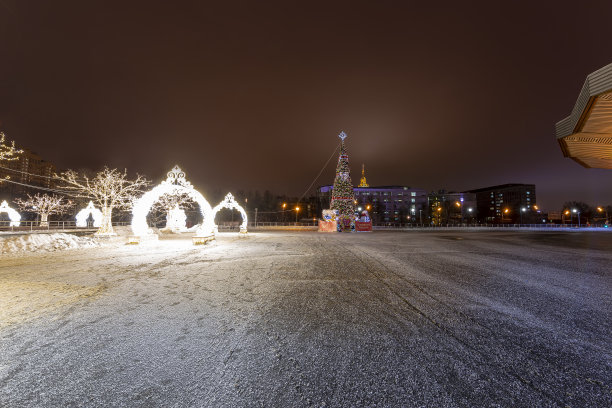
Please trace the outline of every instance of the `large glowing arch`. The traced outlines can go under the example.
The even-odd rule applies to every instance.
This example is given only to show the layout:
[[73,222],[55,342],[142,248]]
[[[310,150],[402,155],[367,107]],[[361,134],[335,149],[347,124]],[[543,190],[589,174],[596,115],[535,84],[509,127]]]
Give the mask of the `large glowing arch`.
[[[212,209],[212,214],[213,220],[219,210],[223,208],[234,209],[238,210],[241,214],[243,222],[240,226],[240,233],[247,233],[247,225],[248,221],[247,219],[247,215],[245,211],[235,200],[232,194],[228,193],[222,202],[220,203]],[[214,230],[218,232],[218,227],[215,223]]]
[[10,220],[10,224],[9,225],[13,227],[19,227],[21,218],[21,216],[17,211],[12,208],[8,206],[8,204],[6,200],[4,200],[0,205],[0,213],[7,213]]
[[212,214],[212,208],[202,194],[195,190],[190,182],[186,181],[185,174],[177,165],[171,171],[167,173],[167,179],[163,181],[158,185],[138,199],[134,204],[132,212],[133,215],[131,227],[135,236],[146,236],[152,233],[147,224],[146,217],[154,203],[164,194],[178,194],[185,193],[193,200],[199,204],[203,220],[196,232],[196,237],[208,237],[213,235],[214,220]]
[[76,216],[76,227],[87,227],[87,219],[91,213],[93,220],[93,227],[98,228],[101,226],[103,215],[101,211],[95,207],[92,201],[90,201],[86,208],[79,211]]

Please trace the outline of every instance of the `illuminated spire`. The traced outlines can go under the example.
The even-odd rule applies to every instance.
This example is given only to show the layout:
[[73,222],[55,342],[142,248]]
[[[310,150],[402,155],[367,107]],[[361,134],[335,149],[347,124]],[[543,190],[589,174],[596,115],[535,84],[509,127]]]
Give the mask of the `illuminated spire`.
[[359,187],[365,188],[369,187],[369,186],[366,179],[365,174],[364,164],[362,164],[362,173],[360,183],[358,186]]

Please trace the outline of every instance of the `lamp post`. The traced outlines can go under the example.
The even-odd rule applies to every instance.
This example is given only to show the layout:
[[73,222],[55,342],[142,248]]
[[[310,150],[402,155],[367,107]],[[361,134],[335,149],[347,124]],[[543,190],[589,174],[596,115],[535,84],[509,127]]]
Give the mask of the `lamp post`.
[[455,205],[458,207],[460,207],[460,212],[461,220],[462,222],[462,216],[463,218],[462,211],[462,202],[455,202]]
[[522,226],[522,216],[523,214],[526,210],[526,208],[524,207],[522,207],[520,213],[520,223]]
[[608,222],[608,212],[607,208],[604,209],[603,207],[599,206],[597,207],[597,211],[601,213],[605,212],[605,224],[609,223]]
[[472,212],[473,210],[470,206],[468,209],[469,217],[469,219],[468,224],[469,222],[470,221],[472,217]]
[[581,224],[580,217],[580,211],[574,208],[573,210],[572,208],[572,213],[577,213],[578,221],[578,225],[580,229]]
[[285,217],[285,213],[286,205],[288,204],[284,203],[282,205],[282,218],[281,216],[282,220],[280,221],[284,221]]
[[300,210],[300,207],[298,206],[295,207],[296,215],[296,221],[295,221],[297,225],[298,219],[298,214]]
[[463,226],[464,221],[463,208],[464,198],[462,197],[460,198],[461,210],[461,223]]
[[504,219],[504,214],[508,214],[510,210],[507,208],[503,210],[502,216],[501,220],[503,225]]

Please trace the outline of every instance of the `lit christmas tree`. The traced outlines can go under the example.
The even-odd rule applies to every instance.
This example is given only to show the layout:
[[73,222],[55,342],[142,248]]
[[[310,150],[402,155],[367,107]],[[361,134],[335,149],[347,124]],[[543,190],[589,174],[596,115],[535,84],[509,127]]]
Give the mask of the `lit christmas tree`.
[[350,176],[349,162],[344,141],[347,136],[345,132],[341,132],[339,136],[341,140],[341,151],[339,157],[336,171],[336,175],[333,186],[331,202],[331,210],[338,210],[338,221],[339,230],[344,230],[348,228],[354,230],[355,207],[353,186]]

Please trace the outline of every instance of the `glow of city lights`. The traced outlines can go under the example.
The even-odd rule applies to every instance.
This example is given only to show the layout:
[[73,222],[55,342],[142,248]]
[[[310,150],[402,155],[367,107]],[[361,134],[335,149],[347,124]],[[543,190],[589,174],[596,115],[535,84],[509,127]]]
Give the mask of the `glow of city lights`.
[[91,214],[93,221],[93,227],[98,228],[101,226],[103,215],[101,211],[95,207],[92,201],[90,201],[86,208],[79,211],[76,216],[76,226],[82,228],[87,226],[87,220]]
[[8,206],[8,204],[6,200],[4,200],[0,205],[0,213],[7,213],[10,221],[10,226],[14,227],[18,227],[20,224],[21,216],[17,211],[12,208]]

